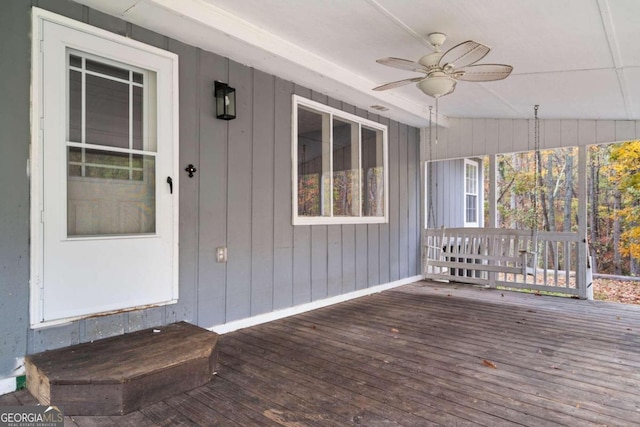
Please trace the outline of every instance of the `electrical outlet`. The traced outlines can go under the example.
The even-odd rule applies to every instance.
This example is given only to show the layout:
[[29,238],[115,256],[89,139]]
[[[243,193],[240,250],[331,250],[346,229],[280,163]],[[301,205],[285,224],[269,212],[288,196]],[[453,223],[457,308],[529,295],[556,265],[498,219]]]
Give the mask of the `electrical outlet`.
[[217,247],[216,250],[216,262],[221,263],[226,263],[227,261],[227,248],[225,247]]

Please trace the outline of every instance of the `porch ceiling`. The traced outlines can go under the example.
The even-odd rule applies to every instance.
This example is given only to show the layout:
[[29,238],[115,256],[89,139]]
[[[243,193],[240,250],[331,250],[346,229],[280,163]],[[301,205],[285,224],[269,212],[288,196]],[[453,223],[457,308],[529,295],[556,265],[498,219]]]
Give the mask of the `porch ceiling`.
[[507,80],[485,83],[460,82],[455,92],[441,99],[440,112],[448,117],[531,118],[534,104],[541,104],[541,118],[640,120],[640,29],[636,22],[640,12],[640,2],[636,0],[494,0],[488,1],[466,0],[269,0],[75,0],[81,3],[183,41],[217,53],[367,109],[377,104],[390,108],[383,115],[417,126],[428,125],[428,107],[435,102],[412,85],[385,92],[374,92],[370,89],[385,82],[416,76],[412,73],[375,64],[377,58],[392,56],[416,60],[430,50],[425,34],[436,31],[448,34],[444,50],[470,38],[493,48],[483,63],[506,63],[515,66],[512,75]]

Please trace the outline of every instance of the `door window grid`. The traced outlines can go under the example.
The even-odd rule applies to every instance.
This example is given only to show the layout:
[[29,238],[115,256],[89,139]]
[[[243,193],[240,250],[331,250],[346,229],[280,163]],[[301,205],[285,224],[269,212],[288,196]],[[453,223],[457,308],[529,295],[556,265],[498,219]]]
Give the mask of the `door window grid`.
[[[142,155],[155,157],[156,153],[144,149],[145,117],[144,112],[146,89],[144,83],[148,81],[145,70],[134,70],[122,64],[102,59],[96,60],[86,54],[70,50],[67,55],[69,76],[68,129],[67,137],[69,176],[134,180],[140,181],[144,179],[144,169],[142,164],[138,159]],[[87,76],[92,76],[109,81],[127,85],[128,95],[128,147],[124,148],[95,144],[87,141]],[[125,153],[129,155],[124,164],[113,164],[113,160],[101,163],[92,162],[87,159],[88,149],[98,150],[104,152]],[[81,78],[80,89],[80,123],[73,123],[71,107],[72,72],[80,73]],[[97,170],[103,169],[104,173],[102,177],[87,173],[88,167]],[[80,141],[73,141],[73,137],[77,138],[78,133],[74,126],[80,126]],[[138,103],[133,103],[136,97],[140,99]],[[79,159],[73,153],[81,154]],[[134,148],[134,144],[141,148]]]

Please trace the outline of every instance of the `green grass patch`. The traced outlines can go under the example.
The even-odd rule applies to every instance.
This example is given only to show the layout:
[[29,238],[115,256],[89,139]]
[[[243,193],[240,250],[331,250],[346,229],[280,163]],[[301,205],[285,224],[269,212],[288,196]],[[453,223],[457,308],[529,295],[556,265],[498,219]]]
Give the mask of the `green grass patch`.
[[22,390],[26,388],[26,375],[24,375],[16,377],[16,390]]

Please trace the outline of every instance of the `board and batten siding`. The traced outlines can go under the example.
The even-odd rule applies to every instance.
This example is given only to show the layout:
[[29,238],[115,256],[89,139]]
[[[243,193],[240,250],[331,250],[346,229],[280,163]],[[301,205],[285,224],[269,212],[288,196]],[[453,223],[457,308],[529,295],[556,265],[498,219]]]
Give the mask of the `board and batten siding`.
[[[433,143],[429,149],[428,132],[423,132],[422,139],[423,160],[440,160],[470,157],[484,155],[530,151],[535,149],[534,126],[534,119],[489,119],[449,118],[449,128],[439,128],[438,144]],[[540,149],[546,149],[618,142],[640,139],[640,121],[628,120],[582,120],[574,119],[558,120],[540,118],[539,123]]]
[[[0,45],[3,60],[0,65],[4,95],[0,100],[0,181],[12,184],[0,186],[0,380],[19,375],[23,355],[184,320],[207,328],[280,310],[419,275],[420,234],[419,133],[417,129],[368,112],[284,80],[66,0],[2,0],[0,7],[0,38],[8,42]],[[29,154],[31,22],[31,6],[36,6],[178,54],[180,78],[180,171],[191,163],[198,169],[192,179],[184,171],[179,179],[180,201],[179,300],[177,304],[80,320],[59,326],[31,330],[29,323],[29,182],[26,169]],[[389,223],[379,224],[292,226],[291,129],[293,93],[387,125],[389,140]],[[227,82],[237,90],[237,119],[229,121],[215,119],[213,88],[215,80]],[[217,247],[228,247],[228,263],[216,263],[215,255]]]

